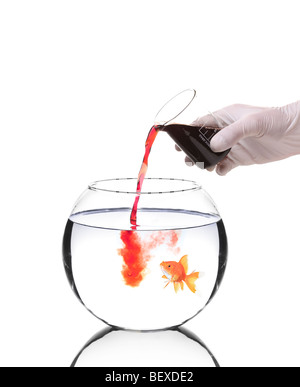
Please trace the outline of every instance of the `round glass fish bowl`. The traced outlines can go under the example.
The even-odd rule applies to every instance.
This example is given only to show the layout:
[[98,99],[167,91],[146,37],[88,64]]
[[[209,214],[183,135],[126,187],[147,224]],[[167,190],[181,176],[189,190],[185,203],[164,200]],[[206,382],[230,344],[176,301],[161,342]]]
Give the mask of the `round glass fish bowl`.
[[75,294],[83,305],[94,315],[107,324],[118,328],[144,331],[164,329],[181,325],[199,313],[211,300],[217,291],[224,275],[227,259],[227,238],[223,222],[210,196],[196,183],[192,181],[176,179],[150,178],[144,180],[143,191],[138,194],[138,208],[135,225],[130,221],[132,209],[137,200],[136,179],[124,178],[93,182],[82,194],[75,205],[66,225],[63,241],[63,260],[68,279]]

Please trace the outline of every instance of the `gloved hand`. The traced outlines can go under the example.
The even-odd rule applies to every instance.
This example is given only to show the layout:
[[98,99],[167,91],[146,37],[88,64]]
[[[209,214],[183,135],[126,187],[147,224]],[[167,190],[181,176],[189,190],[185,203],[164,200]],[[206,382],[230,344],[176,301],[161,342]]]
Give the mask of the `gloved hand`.
[[218,152],[231,148],[229,154],[216,167],[216,172],[220,175],[225,175],[234,168],[241,165],[261,164],[283,159],[293,155],[300,154],[300,101],[278,108],[270,108],[256,107],[247,105],[237,104],[226,107],[207,116],[201,117],[194,121],[192,125],[199,126],[204,124],[208,126],[215,126],[216,119],[223,129],[219,133],[215,135],[211,141],[211,147],[213,151]]

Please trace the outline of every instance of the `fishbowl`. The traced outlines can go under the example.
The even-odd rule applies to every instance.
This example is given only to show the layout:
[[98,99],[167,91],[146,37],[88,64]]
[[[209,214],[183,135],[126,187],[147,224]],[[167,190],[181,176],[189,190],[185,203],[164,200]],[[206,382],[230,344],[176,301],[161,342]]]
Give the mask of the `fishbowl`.
[[[203,310],[216,293],[223,278],[227,261],[227,238],[223,222],[213,201],[203,188],[193,181],[168,178],[145,178],[142,192],[137,192],[135,178],[121,178],[98,181],[90,184],[77,201],[66,224],[63,240],[63,257],[65,270],[73,291],[81,303],[95,316],[112,327],[130,330],[148,331],[167,329],[180,326]],[[132,220],[132,209],[139,202],[134,224]]]

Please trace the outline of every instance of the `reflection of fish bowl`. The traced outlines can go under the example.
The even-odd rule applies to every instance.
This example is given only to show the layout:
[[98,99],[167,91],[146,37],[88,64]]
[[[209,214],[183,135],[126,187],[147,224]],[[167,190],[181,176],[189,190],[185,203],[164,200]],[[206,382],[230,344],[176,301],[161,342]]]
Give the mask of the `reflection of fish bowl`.
[[204,190],[192,181],[173,179],[145,179],[137,214],[137,226],[131,226],[130,221],[131,209],[136,197],[136,179],[116,179],[94,182],[79,198],[67,222],[63,242],[63,254],[66,273],[73,290],[83,305],[97,317],[108,324],[126,329],[147,330],[162,329],[181,325],[201,311],[210,301],[218,289],[224,274],[227,258],[227,238],[222,220],[212,200]]
[[[202,341],[194,334],[188,330],[182,327],[169,330],[145,332],[120,330],[108,327],[98,333],[90,339],[75,358],[71,367],[145,367],[146,371],[151,367],[188,367],[189,371],[193,367],[220,367],[214,356]],[[146,378],[149,380],[149,374],[145,371]],[[179,379],[175,373],[176,379]]]

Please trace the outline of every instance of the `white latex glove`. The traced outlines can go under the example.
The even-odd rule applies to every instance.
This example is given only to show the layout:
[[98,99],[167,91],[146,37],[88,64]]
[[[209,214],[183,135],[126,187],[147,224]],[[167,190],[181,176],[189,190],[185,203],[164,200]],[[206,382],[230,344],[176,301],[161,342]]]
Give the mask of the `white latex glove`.
[[219,125],[224,128],[211,140],[211,147],[213,151],[218,152],[231,148],[229,154],[216,167],[216,172],[220,175],[225,175],[234,168],[242,165],[261,164],[280,160],[300,153],[300,101],[278,108],[267,108],[238,104],[229,106],[215,112],[210,116],[201,117],[194,121],[193,125],[200,126],[204,124],[208,126],[215,125],[215,118],[219,121]]

